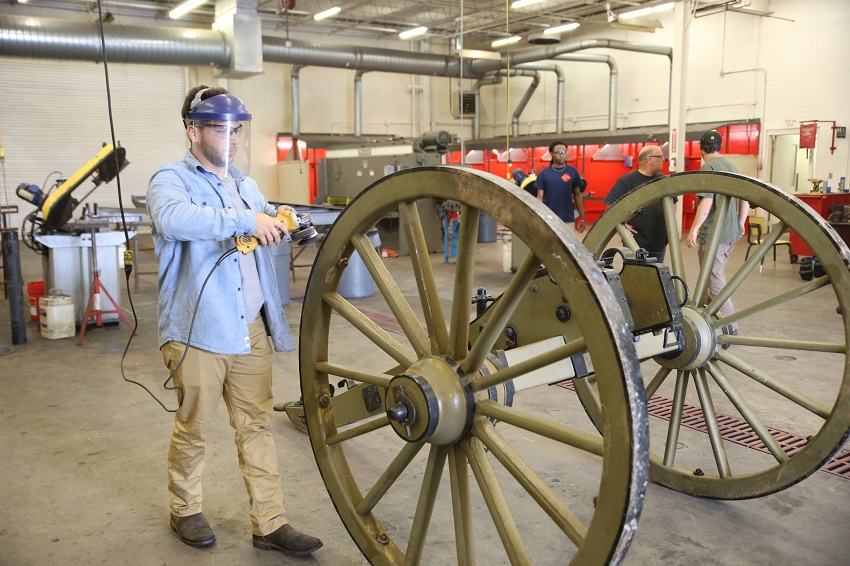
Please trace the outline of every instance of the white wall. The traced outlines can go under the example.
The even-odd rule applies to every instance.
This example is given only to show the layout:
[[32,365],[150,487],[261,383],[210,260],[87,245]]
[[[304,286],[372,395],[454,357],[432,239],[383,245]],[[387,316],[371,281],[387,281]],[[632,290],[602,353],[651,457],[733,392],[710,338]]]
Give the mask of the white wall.
[[[847,56],[850,51],[850,2],[843,0],[772,0],[768,6],[774,17],[762,17],[732,12],[690,19],[686,105],[686,122],[693,123],[730,120],[761,119],[764,141],[767,134],[798,131],[800,120],[835,120],[839,126],[850,126],[850,63]],[[616,59],[619,67],[618,127],[665,124],[668,103],[669,67],[666,57],[618,50],[590,49],[583,53],[607,53]],[[607,128],[607,65],[594,63],[560,62],[567,76],[565,107],[567,131]],[[672,45],[672,12],[661,16],[662,28],[653,33],[618,30],[599,24],[588,24],[562,37],[562,44],[594,38],[605,38],[663,46]],[[543,73],[543,81],[521,119],[520,134],[555,132],[555,78],[552,73]],[[832,123],[819,125],[814,176],[818,178],[848,176],[850,149],[848,139],[836,140],[836,151],[830,152]],[[511,115],[506,110],[507,86],[485,87],[487,107],[482,124],[482,135],[503,135]],[[511,110],[524,92],[531,79],[511,78]],[[763,142],[759,171],[768,171],[769,155]]]
[[[0,190],[0,203],[18,206],[20,213],[10,218],[10,227],[20,228],[24,217],[35,209],[14,194],[19,183],[34,184],[47,191],[58,178],[67,179],[91,159],[111,137],[103,66],[99,64],[67,61],[0,59],[0,136],[5,153]],[[125,207],[133,207],[132,196],[145,194],[149,180],[155,170],[165,163],[181,159],[187,147],[185,132],[181,127],[180,108],[185,91],[184,71],[176,67],[110,64],[109,69],[115,135],[118,143],[126,149],[129,164],[120,175],[122,198]],[[118,181],[96,187],[87,179],[72,194],[79,201],[94,188],[86,202],[104,207],[118,207]]]

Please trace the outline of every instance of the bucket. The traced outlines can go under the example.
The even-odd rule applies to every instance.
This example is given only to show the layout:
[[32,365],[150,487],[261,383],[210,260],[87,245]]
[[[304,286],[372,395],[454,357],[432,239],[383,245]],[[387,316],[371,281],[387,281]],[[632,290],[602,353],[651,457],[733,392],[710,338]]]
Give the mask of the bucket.
[[512,241],[510,236],[505,236],[502,241],[502,248],[503,252],[502,257],[502,271],[505,273],[510,273],[512,270]]
[[44,287],[45,285],[44,281],[36,281],[27,283],[27,290],[29,301],[29,307],[31,320],[36,321],[40,320],[40,308],[39,303],[40,299],[44,294]]
[[42,337],[49,339],[59,339],[75,336],[75,313],[73,297],[64,294],[58,289],[51,289],[49,293],[40,299],[40,324]]
[[[357,298],[366,298],[374,295],[374,281],[365,264],[356,249],[350,257],[347,265],[344,270],[339,282],[337,290],[338,294],[346,299]],[[367,232],[367,236],[371,245],[377,248],[381,245],[379,234],[375,228]]]

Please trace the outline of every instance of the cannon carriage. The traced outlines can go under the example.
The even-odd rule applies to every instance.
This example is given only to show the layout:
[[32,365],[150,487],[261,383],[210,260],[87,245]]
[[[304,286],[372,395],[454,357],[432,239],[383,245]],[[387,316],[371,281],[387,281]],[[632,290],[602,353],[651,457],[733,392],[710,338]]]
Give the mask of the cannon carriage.
[[[850,429],[847,395],[848,248],[832,229],[797,199],[763,183],[734,174],[682,173],[644,186],[612,205],[582,242],[543,205],[508,182],[488,174],[453,166],[406,170],[377,181],[349,204],[327,235],[319,251],[305,293],[300,332],[300,362],[303,414],[318,467],[338,514],[365,557],[376,564],[452,563],[539,563],[540,540],[563,549],[563,563],[598,564],[621,562],[636,530],[648,479],[695,496],[728,499],[755,497],[783,489],[814,473],[842,447]],[[705,301],[708,272],[686,273],[675,220],[674,197],[691,192],[716,192],[720,208],[732,197],[744,198],[779,219],[778,232],[745,261],[716,302]],[[754,285],[763,258],[786,225],[800,234],[824,265],[826,276],[765,291],[764,300],[739,307],[734,317],[717,318],[718,304],[744,285]],[[476,261],[479,215],[494,216],[531,250],[515,273],[502,276],[502,287],[486,289],[496,298],[478,313],[472,308],[482,270],[493,269]],[[423,199],[454,201],[461,207],[457,261],[450,284],[436,279],[416,206]],[[835,312],[830,337],[803,341],[788,339],[784,330],[759,326],[760,312],[791,307],[795,298],[814,292]],[[670,237],[670,265],[656,265],[645,260],[624,225],[642,207],[661,201]],[[361,307],[338,295],[339,281],[354,250],[360,255],[386,304],[386,316],[398,330],[390,333]],[[392,211],[402,218],[411,257],[405,274],[390,273],[366,235],[373,225]],[[762,362],[766,352],[792,351],[799,357],[827,355],[834,370],[829,376],[778,376]],[[786,400],[807,443],[790,450],[775,439],[770,416],[762,413],[758,398],[775,394]],[[720,420],[727,408],[736,411],[765,449],[756,457],[728,448]],[[708,441],[691,442],[682,415],[694,407],[702,414]],[[664,393],[673,399],[669,420],[649,419],[646,402]],[[805,388],[805,378],[827,381],[814,399]],[[740,335],[725,334],[723,328],[740,321]],[[693,407],[686,400],[690,383],[697,394]],[[344,392],[333,389],[341,379],[349,386]]]

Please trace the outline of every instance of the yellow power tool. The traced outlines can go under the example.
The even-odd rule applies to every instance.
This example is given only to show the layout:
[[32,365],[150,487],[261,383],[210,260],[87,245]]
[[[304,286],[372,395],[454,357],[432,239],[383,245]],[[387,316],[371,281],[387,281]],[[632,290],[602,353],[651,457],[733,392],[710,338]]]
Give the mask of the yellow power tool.
[[[286,213],[276,216],[276,220],[283,222],[286,226],[289,233],[288,238],[302,246],[319,237],[319,235],[312,223],[309,213],[299,214],[294,210],[290,208]],[[248,254],[260,245],[258,240],[255,236],[242,235],[236,237],[236,246],[238,251],[244,254]]]

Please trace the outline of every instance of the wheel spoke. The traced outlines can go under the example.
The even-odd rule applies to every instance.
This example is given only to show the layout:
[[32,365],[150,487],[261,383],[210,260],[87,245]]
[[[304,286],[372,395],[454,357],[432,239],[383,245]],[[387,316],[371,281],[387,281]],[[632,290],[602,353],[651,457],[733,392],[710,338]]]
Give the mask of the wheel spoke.
[[425,237],[417,207],[415,202],[399,205],[399,213],[404,226],[414,273],[419,292],[422,308],[431,342],[431,353],[445,353],[448,345],[448,336],[442,308]]
[[378,254],[365,234],[359,234],[351,237],[351,242],[357,250],[381,292],[418,356],[422,357],[430,354],[430,348],[429,339],[417,318]]
[[498,532],[511,564],[530,564],[530,560],[508,506],[486,454],[482,442],[475,438],[470,438],[463,443],[464,450],[487,506]]
[[430,523],[442,473],[449,447],[432,445],[430,451],[414,518],[412,525],[405,558],[405,564],[411,566],[418,565],[421,560],[422,552]]
[[479,369],[490,352],[505,326],[514,312],[519,302],[525,293],[527,287],[538,270],[540,263],[533,253],[529,253],[511,281],[508,287],[491,308],[492,312],[488,323],[476,340],[469,354],[460,366],[465,373],[471,373]]
[[768,237],[763,244],[757,247],[754,254],[745,261],[734,275],[729,279],[727,283],[705,309],[706,314],[710,316],[715,315],[724,303],[729,299],[745,280],[754,270],[756,266],[761,264],[765,256],[779,238],[786,225],[780,222],[776,228]]
[[450,330],[448,357],[457,360],[463,360],[468,352],[470,312],[470,302],[473,292],[473,280],[475,261],[475,252],[480,214],[479,210],[463,205],[461,209],[460,216],[461,221],[458,246],[458,256],[456,262],[455,277]]
[[391,375],[368,372],[349,366],[328,362],[319,362],[315,365],[317,371],[344,378],[375,385],[380,387],[387,388],[392,377]]
[[369,433],[384,427],[390,424],[388,417],[384,414],[380,416],[361,424],[328,436],[325,441],[329,446],[337,444]]
[[459,445],[454,445],[449,452],[449,464],[456,546],[458,566],[474,566],[475,562],[472,522],[472,512],[469,485],[469,472],[466,457]]
[[323,293],[322,300],[360,331],[365,336],[399,363],[408,368],[416,359],[416,355],[365,315],[337,293]]
[[797,298],[816,290],[830,283],[828,276],[822,276],[775,296],[740,310],[717,321],[718,328],[736,322],[770,308],[778,306],[793,299]]
[[721,435],[716,412],[713,403],[704,369],[700,368],[694,377],[694,381],[707,429],[710,442],[719,473],[721,478],[726,478],[731,476],[731,470],[723,439]]
[[710,361],[707,365],[707,369],[709,373],[724,393],[729,399],[779,463],[782,463],[790,459],[779,444],[742,396],[732,384],[719,366],[716,361]]
[[663,383],[672,371],[672,369],[661,366],[653,378],[645,388],[645,396],[648,400],[653,396],[658,389]]
[[408,466],[424,445],[421,441],[420,443],[406,443],[385,471],[372,487],[358,506],[356,510],[358,514],[365,515],[371,512],[375,506]]
[[715,352],[714,357],[719,360],[772,390],[821,418],[826,419],[830,416],[831,412],[827,407],[789,387],[779,382],[768,374],[753,367],[736,356],[725,351],[719,350]]
[[636,251],[640,247],[637,243],[632,233],[626,228],[625,224],[619,224],[616,226],[616,230],[623,242],[624,246],[633,251]]
[[718,334],[718,343],[780,349],[818,352],[837,353],[841,354],[846,353],[846,345],[843,343],[832,343],[778,339],[728,335],[722,334]]
[[470,386],[473,391],[481,391],[547,366],[587,350],[585,339],[581,337],[561,346],[552,349],[544,353],[515,364],[486,376],[471,382]]
[[603,438],[542,418],[536,414],[524,411],[513,407],[509,407],[486,399],[476,404],[476,413],[485,416],[499,420],[519,428],[579,449],[598,456],[603,456]]
[[676,212],[676,206],[673,197],[665,197],[662,202],[665,220],[665,225],[668,237],[669,255],[671,259],[671,270],[672,274],[684,278],[685,274],[684,263],[682,252],[680,235]]
[[587,529],[575,515],[554,492],[530,467],[521,457],[497,432],[489,420],[480,420],[473,426],[472,434],[482,442],[550,517],[577,547],[581,547],[587,534]]
[[691,304],[695,306],[699,306],[703,304],[706,295],[715,257],[720,243],[720,239],[722,235],[722,224],[728,211],[729,203],[729,197],[722,195],[714,195],[716,209],[702,261],[701,262],[699,275],[697,281],[691,300]]
[[674,464],[678,441],[679,432],[681,428],[682,419],[688,383],[689,373],[681,370],[677,370],[677,375],[673,401],[670,418],[668,426],[665,450],[663,462],[664,466],[671,466]]

